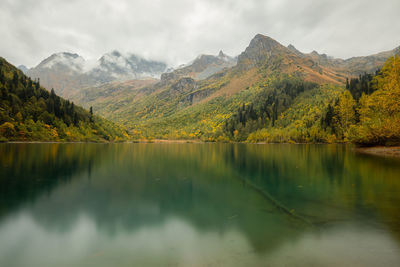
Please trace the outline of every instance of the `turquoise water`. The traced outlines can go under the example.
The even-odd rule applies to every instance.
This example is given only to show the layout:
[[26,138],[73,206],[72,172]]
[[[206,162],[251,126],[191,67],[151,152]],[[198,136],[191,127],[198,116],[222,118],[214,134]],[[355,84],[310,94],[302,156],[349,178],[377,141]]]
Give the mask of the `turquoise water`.
[[14,267],[81,266],[400,266],[400,160],[384,158],[355,154],[349,147],[330,145],[256,145],[234,144],[0,144],[0,266]]

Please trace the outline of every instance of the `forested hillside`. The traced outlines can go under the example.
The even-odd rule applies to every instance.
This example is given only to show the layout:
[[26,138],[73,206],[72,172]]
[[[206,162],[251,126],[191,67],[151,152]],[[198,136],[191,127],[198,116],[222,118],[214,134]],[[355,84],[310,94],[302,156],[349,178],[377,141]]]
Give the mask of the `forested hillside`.
[[[375,76],[369,84],[368,88],[372,88],[367,94],[363,94],[355,106],[355,125],[351,125],[348,133],[350,140],[360,144],[370,144],[372,145],[383,144],[387,145],[400,144],[400,56],[396,56],[388,59],[381,71]],[[364,86],[364,91],[366,90]]]
[[0,141],[8,141],[105,141],[122,140],[129,137],[126,131],[121,129],[114,124],[94,115],[92,109],[89,112],[71,102],[56,95],[52,89],[50,92],[40,86],[39,80],[33,81],[27,77],[19,70],[10,64],[4,59],[0,57]]
[[[389,58],[381,70],[374,75],[368,74],[361,75],[357,78],[353,78],[346,82],[346,89],[336,88],[317,88],[301,94],[291,107],[280,114],[279,118],[268,123],[266,127],[244,136],[239,135],[240,131],[245,131],[248,124],[252,120],[246,120],[235,129],[236,133],[240,140],[256,142],[351,142],[363,145],[393,145],[400,144],[400,56]],[[243,108],[238,110],[238,114],[243,114]]]

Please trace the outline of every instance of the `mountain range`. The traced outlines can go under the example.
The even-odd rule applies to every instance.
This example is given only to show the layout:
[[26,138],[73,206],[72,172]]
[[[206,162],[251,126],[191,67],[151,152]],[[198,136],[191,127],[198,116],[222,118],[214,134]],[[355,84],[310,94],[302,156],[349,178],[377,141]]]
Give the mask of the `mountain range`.
[[33,79],[40,79],[41,84],[47,88],[54,88],[55,92],[64,97],[68,97],[73,93],[78,90],[85,87],[98,85],[116,80],[122,81],[126,80],[137,79],[144,77],[158,77],[167,70],[167,65],[163,62],[148,60],[133,54],[123,54],[117,51],[113,51],[105,54],[95,62],[87,61],[81,56],[77,54],[64,52],[54,54],[43,60],[35,67],[28,69],[24,66],[19,67],[25,74]]
[[[346,79],[357,76],[366,72],[373,72],[382,67],[386,59],[400,50],[398,49],[365,57],[357,57],[345,60],[337,59],[314,52],[307,54],[299,51],[291,45],[287,47],[269,37],[258,34],[251,41],[246,49],[238,56],[233,58],[225,56],[222,52],[215,56],[202,55],[178,69],[162,74],[160,80],[149,80],[140,83],[132,81],[116,82],[82,89],[70,98],[86,107],[92,106],[100,114],[113,121],[119,122],[136,131],[138,135],[146,137],[153,136],[161,138],[185,138],[190,134],[211,135],[216,129],[220,129],[243,103],[249,104],[255,102],[259,93],[269,87],[278,80],[285,80],[283,76],[308,83],[312,83],[318,86],[317,94],[323,93],[324,105],[339,95],[341,87],[346,83]],[[275,92],[269,99],[276,98],[282,101],[277,112],[282,114],[297,98],[297,94],[289,94],[281,92]],[[282,81],[281,87],[293,86]],[[329,90],[323,86],[329,85]]]
[[[175,70],[163,62],[145,59],[132,53],[124,54],[117,51],[113,51],[105,54],[96,61],[87,61],[79,54],[63,52],[53,54],[34,67],[29,69],[23,65],[19,66],[22,71],[33,79],[40,78],[41,84],[48,88],[54,88],[55,92],[64,97],[70,97],[82,88],[98,86],[111,82],[147,78],[160,78],[165,81],[185,76],[198,80],[205,79],[225,68],[234,67],[241,55],[234,57],[227,56],[222,51],[217,55],[200,55],[195,59],[179,67]],[[395,49],[367,56],[354,57],[347,59],[339,59],[314,51],[310,53],[302,53],[292,45],[285,47],[274,40],[270,38],[269,47],[261,47],[251,56],[253,60],[257,61],[256,55],[262,58],[264,57],[263,51],[280,51],[293,66],[290,72],[306,72],[315,80],[323,80],[331,82],[344,82],[345,77],[356,76],[365,73],[373,73],[392,55],[400,52],[400,46]],[[251,42],[258,42],[261,36],[257,35]]]
[[[339,59],[318,52],[304,53],[296,49],[293,45],[285,46],[270,37],[257,34],[242,53],[236,57],[227,56],[222,51],[216,55],[201,55],[190,62],[176,69],[169,68],[165,63],[147,60],[131,54],[125,55],[115,51],[102,56],[97,62],[90,64],[77,54],[65,53],[55,54],[44,60],[37,66],[25,72],[33,78],[39,78],[42,85],[54,89],[63,96],[87,108],[92,107],[96,113],[125,126],[132,131],[135,138],[181,138],[224,139],[242,141],[261,129],[269,129],[268,136],[278,136],[276,140],[282,141],[281,134],[274,130],[291,131],[291,136],[300,136],[297,141],[314,141],[338,138],[344,140],[344,130],[337,126],[330,125],[333,121],[324,122],[331,130],[322,129],[322,120],[330,114],[329,106],[336,106],[344,96],[345,84],[352,90],[357,101],[363,92],[370,93],[377,89],[370,86],[372,75],[383,66],[387,59],[400,52],[400,47],[392,50],[368,56]],[[318,137],[316,133],[323,135]]]

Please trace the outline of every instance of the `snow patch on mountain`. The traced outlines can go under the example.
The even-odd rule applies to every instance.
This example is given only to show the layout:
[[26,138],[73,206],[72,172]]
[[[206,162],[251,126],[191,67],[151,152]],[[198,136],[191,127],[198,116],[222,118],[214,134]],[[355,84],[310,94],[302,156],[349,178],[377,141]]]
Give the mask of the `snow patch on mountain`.
[[77,54],[62,52],[54,54],[42,61],[38,66],[32,69],[39,69],[43,70],[48,69],[51,71],[64,71],[76,73],[82,75],[93,75],[97,77],[101,75],[106,76],[105,80],[126,79],[148,77],[159,78],[162,73],[166,71],[168,67],[165,63],[151,60],[147,60],[136,55],[128,53],[129,54],[123,54],[116,50],[105,54],[99,60],[86,60]]
[[77,54],[68,53],[64,52],[60,52],[62,53],[57,53],[52,55],[48,58],[41,62],[38,66],[40,68],[48,68],[50,69],[58,67],[66,67],[73,71],[78,72],[82,72],[83,69],[86,62],[85,59]]

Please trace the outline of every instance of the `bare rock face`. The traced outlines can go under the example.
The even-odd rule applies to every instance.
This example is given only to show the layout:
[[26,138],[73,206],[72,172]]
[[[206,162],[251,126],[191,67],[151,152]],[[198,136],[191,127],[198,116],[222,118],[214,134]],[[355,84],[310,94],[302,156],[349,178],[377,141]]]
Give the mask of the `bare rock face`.
[[170,73],[164,73],[161,77],[162,82],[170,81],[184,77],[190,77],[196,80],[201,80],[206,79],[211,76],[225,69],[231,68],[236,65],[237,59],[229,56],[220,51],[217,56],[211,55],[200,55],[195,59],[187,64],[182,66],[175,70]]
[[289,50],[295,54],[302,57],[305,55],[298,50],[297,49],[296,47],[291,44],[289,44],[288,47]]
[[175,83],[170,87],[170,90],[174,92],[179,94],[186,93],[192,91],[195,87],[195,83],[194,79],[187,77],[183,78],[182,78]]
[[270,57],[279,55],[280,54],[288,54],[292,53],[290,50],[271,38],[260,34],[257,34],[251,41],[249,45],[245,50],[245,51],[240,54],[238,58],[238,64],[241,68],[248,69],[265,63]]

